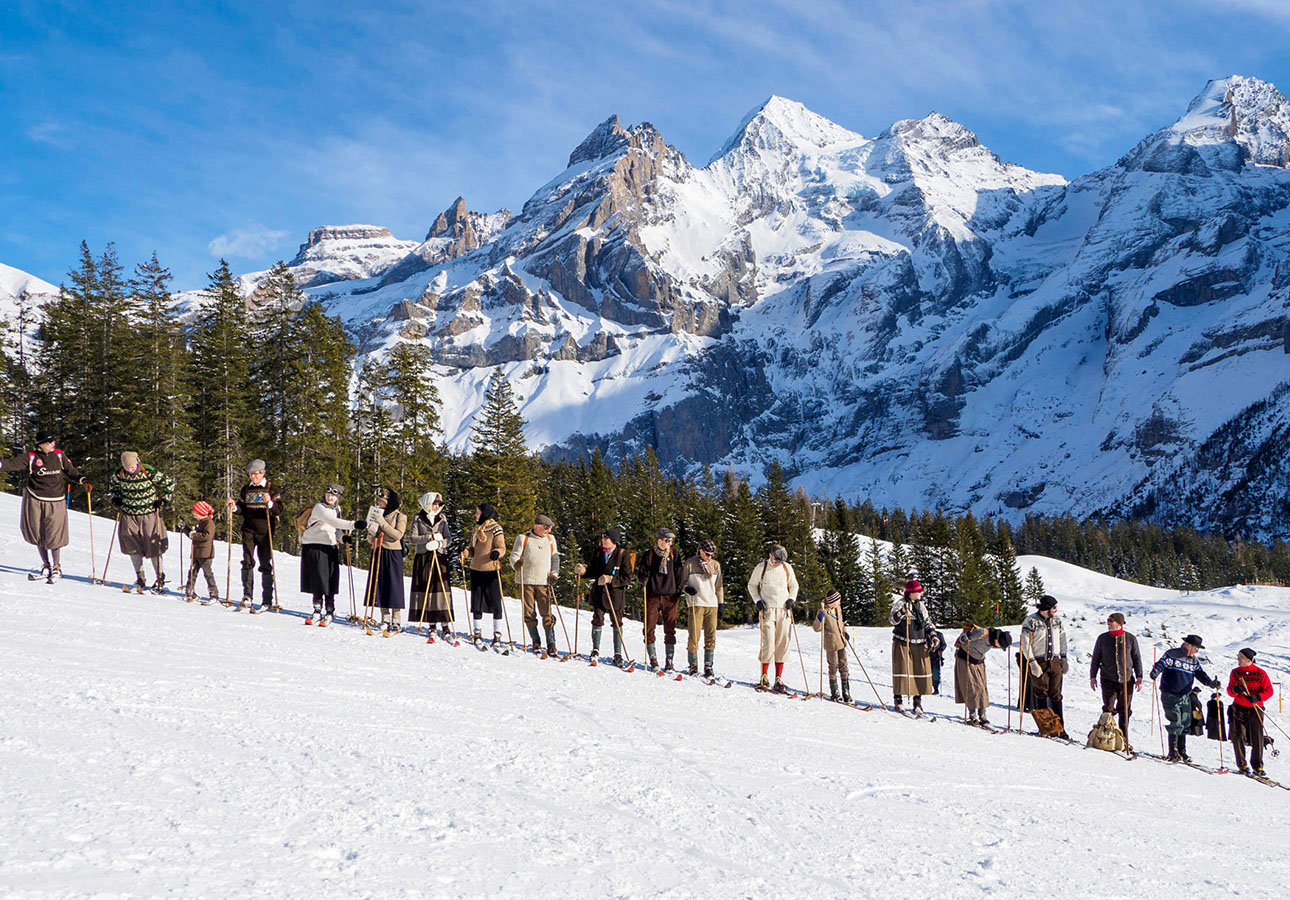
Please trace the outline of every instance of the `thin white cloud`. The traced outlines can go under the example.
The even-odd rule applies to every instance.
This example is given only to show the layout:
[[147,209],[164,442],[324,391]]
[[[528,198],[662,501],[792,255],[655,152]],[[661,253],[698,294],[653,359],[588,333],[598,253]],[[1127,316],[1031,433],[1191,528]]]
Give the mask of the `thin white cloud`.
[[76,143],[74,133],[71,128],[62,123],[54,121],[45,121],[33,125],[26,129],[25,134],[29,140],[64,150],[74,149]]
[[221,235],[210,241],[207,247],[213,256],[224,258],[256,258],[275,250],[289,235],[286,231],[270,229],[257,224],[250,224]]

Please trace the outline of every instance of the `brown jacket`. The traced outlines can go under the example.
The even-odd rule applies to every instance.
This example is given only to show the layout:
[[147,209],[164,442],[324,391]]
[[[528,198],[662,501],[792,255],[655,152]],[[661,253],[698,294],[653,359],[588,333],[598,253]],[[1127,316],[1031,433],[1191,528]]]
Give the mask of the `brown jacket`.
[[[474,529],[469,550],[469,566],[474,571],[487,572],[501,571],[501,558],[506,552],[505,540],[502,526],[493,519],[489,519]],[[497,551],[497,558],[489,560],[490,555],[493,551]]]
[[379,532],[384,535],[383,546],[388,549],[401,549],[401,543],[408,526],[408,516],[401,510],[397,509],[388,515],[382,515],[376,524],[368,525],[369,536],[374,537]]
[[823,649],[827,653],[845,649],[845,625],[840,608],[829,607],[822,610],[812,621],[812,627],[815,632],[822,633]]
[[201,520],[194,525],[189,527],[188,535],[192,543],[191,560],[196,561],[214,558],[214,550],[215,524],[212,516]]

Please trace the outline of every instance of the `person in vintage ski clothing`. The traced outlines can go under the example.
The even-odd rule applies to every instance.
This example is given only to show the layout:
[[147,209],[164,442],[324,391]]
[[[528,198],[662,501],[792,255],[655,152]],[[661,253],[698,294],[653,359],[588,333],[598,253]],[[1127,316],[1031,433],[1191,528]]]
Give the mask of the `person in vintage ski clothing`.
[[381,629],[386,637],[401,632],[401,614],[405,607],[404,558],[403,539],[408,527],[408,517],[400,508],[400,497],[395,489],[381,486],[376,492],[373,505],[368,509],[367,528],[375,553],[376,580],[371,589],[370,606],[381,609]]
[[1128,723],[1130,719],[1133,693],[1141,690],[1143,682],[1143,664],[1137,637],[1125,630],[1125,616],[1117,611],[1108,616],[1106,631],[1099,635],[1095,643],[1090,664],[1090,686],[1096,692],[1101,675],[1102,712],[1113,712],[1117,714],[1121,733],[1127,742],[1129,736]]
[[1063,706],[1063,679],[1069,667],[1066,638],[1063,624],[1057,609],[1058,601],[1050,595],[1044,595],[1037,604],[1037,609],[1023,620],[1019,648],[1026,665],[1026,680],[1031,689],[1032,709],[1050,709],[1061,723],[1057,737],[1067,739]]
[[138,452],[126,451],[120,455],[121,467],[110,477],[108,489],[110,501],[120,514],[117,529],[119,550],[131,560],[135,574],[135,590],[141,594],[147,585],[143,567],[145,557],[152,564],[156,579],[151,589],[156,593],[164,592],[163,554],[167,551],[169,542],[162,511],[173,497],[175,485],[174,479],[141,462]]
[[1239,651],[1237,658],[1238,666],[1230,671],[1227,692],[1233,699],[1231,710],[1231,736],[1238,769],[1241,774],[1250,774],[1251,770],[1246,761],[1246,747],[1249,746],[1249,761],[1255,776],[1265,777],[1263,752],[1264,748],[1264,703],[1273,696],[1273,686],[1267,672],[1255,664],[1256,652],[1248,647]]
[[254,599],[254,572],[258,555],[261,580],[262,610],[274,606],[274,563],[270,536],[279,531],[281,498],[275,486],[267,478],[264,460],[254,459],[247,465],[248,483],[242,487],[237,498],[227,498],[225,502],[229,510],[234,508],[242,519],[241,540],[243,553],[241,570],[242,590],[242,604],[251,605]]
[[553,607],[555,602],[554,585],[559,576],[560,556],[552,530],[554,521],[545,515],[537,515],[530,530],[517,537],[509,557],[521,593],[523,620],[530,638],[532,652],[539,653],[543,650],[538,628],[538,614],[541,614],[548,656],[556,656],[555,635],[556,616]]
[[717,631],[724,599],[724,590],[721,565],[715,558],[717,547],[712,539],[703,539],[699,543],[696,555],[684,563],[681,574],[681,584],[689,608],[688,639],[687,643],[689,674],[698,675],[698,644],[701,631],[704,639],[704,678],[714,678],[713,670]]
[[988,725],[989,696],[985,665],[985,656],[990,649],[1008,650],[1013,640],[1009,633],[998,628],[970,625],[965,627],[955,641],[955,703],[966,707],[965,720],[970,724]]
[[482,502],[476,509],[475,524],[469,545],[461,552],[461,563],[470,569],[471,596],[470,603],[473,622],[473,641],[482,641],[482,620],[485,612],[491,613],[493,621],[493,646],[502,644],[503,601],[500,577],[501,557],[506,551],[503,527],[497,520],[497,513],[492,503]]
[[412,518],[405,544],[414,551],[408,621],[427,624],[427,634],[440,624],[444,638],[452,638],[450,625],[452,621],[451,600],[450,549],[451,537],[441,495],[435,492],[427,492],[418,498],[419,511]]
[[848,662],[846,652],[849,639],[841,608],[842,597],[839,591],[831,590],[826,596],[820,609],[812,622],[813,631],[821,634],[824,655],[827,662],[831,700],[851,703]]
[[592,553],[588,564],[580,564],[574,569],[577,575],[587,577],[592,583],[589,599],[592,610],[592,648],[590,656],[593,662],[598,658],[601,637],[607,614],[610,621],[614,648],[613,665],[622,667],[623,663],[623,645],[621,631],[626,602],[626,590],[633,578],[630,554],[621,546],[622,536],[620,529],[612,526],[601,535],[600,547]]
[[645,613],[644,634],[649,665],[653,670],[658,668],[655,640],[657,627],[661,619],[663,627],[665,650],[665,671],[673,671],[676,640],[676,626],[683,583],[680,577],[684,559],[674,545],[676,535],[666,527],[657,530],[655,543],[639,558],[637,575],[643,583],[645,595]]
[[787,691],[782,678],[784,663],[787,659],[792,623],[792,611],[797,599],[799,587],[793,568],[788,561],[788,552],[783,546],[776,544],[769,549],[767,558],[754,568],[748,582],[747,589],[759,612],[760,634],[759,660],[761,665],[760,689],[769,689],[768,670],[771,663],[775,664],[775,679],[773,690],[779,694]]
[[928,631],[936,631],[923,599],[924,590],[920,581],[913,579],[906,582],[903,595],[893,602],[888,620],[893,627],[892,654],[892,668],[894,704],[898,710],[903,709],[903,696],[912,695],[914,709],[922,710],[921,696],[932,693],[931,667],[927,639]]
[[185,599],[192,603],[196,598],[195,586],[199,571],[204,576],[208,592],[208,602],[219,601],[219,595],[217,583],[213,570],[215,528],[214,521],[214,509],[208,502],[199,500],[193,506],[191,510],[196,524],[181,521],[176,529],[190,538],[191,544],[190,568],[184,587]]
[[1191,634],[1185,637],[1181,646],[1167,651],[1158,659],[1148,675],[1153,682],[1159,679],[1161,701],[1165,716],[1168,739],[1168,759],[1176,761],[1191,761],[1186,752],[1186,736],[1193,720],[1191,692],[1196,679],[1214,689],[1220,689],[1220,682],[1206,674],[1196,657],[1204,645],[1199,635]]
[[41,573],[51,584],[61,578],[60,550],[69,544],[66,490],[73,481],[79,482],[88,494],[93,487],[56,445],[55,437],[46,431],[37,437],[36,449],[0,461],[0,473],[26,473],[20,509],[20,532],[24,540],[38,549],[41,561]]
[[321,500],[310,509],[301,538],[300,577],[300,591],[312,597],[312,615],[305,621],[310,624],[316,619],[322,622],[333,620],[335,612],[335,600],[340,588],[340,546],[361,523],[341,516],[338,506],[344,489],[339,483],[332,483],[326,489]]

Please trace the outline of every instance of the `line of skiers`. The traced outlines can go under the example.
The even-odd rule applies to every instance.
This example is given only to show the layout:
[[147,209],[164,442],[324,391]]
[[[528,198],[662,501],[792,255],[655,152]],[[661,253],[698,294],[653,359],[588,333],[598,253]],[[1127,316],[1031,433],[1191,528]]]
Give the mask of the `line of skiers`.
[[[452,636],[450,531],[441,495],[430,491],[418,498],[418,512],[409,520],[393,487],[379,487],[364,521],[340,516],[341,484],[330,484],[319,501],[295,518],[301,544],[300,589],[314,600],[311,620],[331,621],[340,589],[340,547],[349,555],[357,528],[365,526],[374,547],[363,606],[381,610],[381,629],[388,634],[402,630],[401,615]],[[587,578],[592,616],[592,660],[599,656],[606,615],[611,622],[614,666],[624,665],[623,625],[628,587],[639,578],[644,596],[644,635],[649,667],[659,669],[656,639],[659,623],[664,634],[664,672],[673,671],[679,609],[683,595],[688,611],[688,672],[699,674],[698,638],[703,637],[703,676],[711,678],[725,588],[714,541],[704,538],[691,558],[683,561],[670,528],[659,528],[652,545],[639,559],[624,548],[621,530],[611,527],[601,533],[597,550],[573,568],[578,579]],[[42,433],[34,450],[0,461],[0,472],[26,473],[20,512],[20,534],[41,553],[40,576],[52,584],[61,577],[60,550],[68,544],[67,499],[71,483],[79,483],[89,496],[94,489],[56,445],[53,434]],[[153,592],[165,591],[162,559],[170,541],[161,513],[173,499],[175,481],[126,450],[108,485],[121,552],[131,558],[138,593],[147,588],[144,560],[154,569]],[[1045,595],[1023,622],[1016,661],[1021,673],[1020,710],[1031,712],[1042,734],[1066,739],[1062,681],[1069,670],[1067,639],[1055,597]],[[941,658],[947,646],[923,602],[924,586],[912,576],[890,609],[893,701],[899,711],[908,695],[918,715],[924,695],[939,692]],[[1107,749],[1126,749],[1133,694],[1143,689],[1143,663],[1137,638],[1125,630],[1125,615],[1115,612],[1095,643],[1090,662],[1090,689],[1101,689],[1103,714],[1089,742],[1111,741]],[[549,516],[537,515],[531,529],[516,538],[509,552],[532,650],[556,656],[555,586],[562,561]],[[786,692],[783,675],[800,587],[785,548],[774,544],[752,573],[746,587],[759,612],[761,689]],[[276,608],[272,536],[281,521],[282,497],[267,476],[263,459],[247,465],[247,482],[224,506],[241,520],[243,603],[252,604],[257,556],[263,608]],[[502,643],[503,608],[501,570],[506,538],[494,507],[485,501],[475,509],[475,525],[458,561],[470,574],[469,599],[473,641],[481,644],[484,613],[492,615],[493,645]],[[1203,640],[1193,633],[1157,660],[1148,677],[1159,684],[1171,760],[1190,761],[1185,740],[1193,720],[1195,681],[1220,689],[1196,659]],[[1267,672],[1255,665],[1255,650],[1244,648],[1228,679],[1230,734],[1240,772],[1247,772],[1263,775],[1264,703],[1274,693]],[[969,624],[955,640],[955,702],[965,707],[965,720],[987,726],[988,691],[984,663],[988,650],[1010,648],[1010,632]],[[827,660],[831,699],[851,702],[847,649],[850,638],[842,614],[840,593],[832,590],[811,623]],[[194,601],[197,575],[203,574],[211,602],[220,599],[214,571],[215,508],[200,500],[192,506],[193,524],[181,522],[178,530],[192,538],[191,565],[184,588],[186,599]],[[413,552],[410,607],[404,594],[404,548]]]

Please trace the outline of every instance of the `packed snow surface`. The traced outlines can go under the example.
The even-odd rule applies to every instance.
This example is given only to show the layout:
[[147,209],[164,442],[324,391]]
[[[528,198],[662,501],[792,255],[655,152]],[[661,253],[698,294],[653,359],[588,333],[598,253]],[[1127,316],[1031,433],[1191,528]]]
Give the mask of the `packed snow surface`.
[[[1250,781],[1014,735],[991,735],[942,717],[930,722],[754,693],[756,631],[738,627],[718,636],[717,669],[737,681],[730,690],[634,673],[435,644],[408,633],[386,641],[344,624],[304,629],[296,559],[282,556],[278,578],[289,612],[255,617],[164,596],[122,594],[130,563],[113,553],[109,587],[91,585],[87,518],[73,513],[63,581],[54,587],[25,579],[37,555],[18,535],[16,497],[0,495],[0,604],[9,627],[1,631],[0,820],[5,822],[0,891],[7,898],[156,897],[540,897],[635,898],[1076,896],[1149,898],[1271,896],[1286,872],[1277,849],[1290,835],[1286,793]],[[1095,722],[1097,705],[1086,677],[1086,655],[1107,609],[1124,609],[1149,658],[1190,630],[1205,637],[1207,668],[1225,677],[1238,647],[1250,643],[1278,682],[1290,658],[1290,591],[1245,586],[1189,595],[1137,586],[1039,557],[1022,559],[1039,569],[1068,623],[1076,658],[1066,685],[1069,731],[1082,737]],[[890,699],[887,632],[873,628],[856,633],[861,658],[885,701]],[[819,642],[812,631],[798,627],[802,658],[793,652],[785,671],[790,686],[819,688]],[[1159,750],[1147,689],[1137,697],[1132,741],[1142,749]],[[1006,720],[1007,669],[996,653],[988,661],[995,723]],[[94,520],[96,561],[101,573],[112,521]],[[1219,745],[1193,737],[1194,757],[1218,764]],[[929,712],[958,715],[950,697],[930,697]],[[853,662],[853,691],[863,701],[874,696]],[[180,571],[178,535],[166,560],[172,583]],[[641,653],[640,623],[628,622],[627,648]],[[586,610],[578,618],[582,653],[590,642]],[[1285,779],[1284,758],[1269,760],[1270,775]],[[216,544],[222,591],[227,547]],[[510,626],[519,637],[518,604],[509,604]],[[572,632],[576,613],[570,605],[561,614]]]

